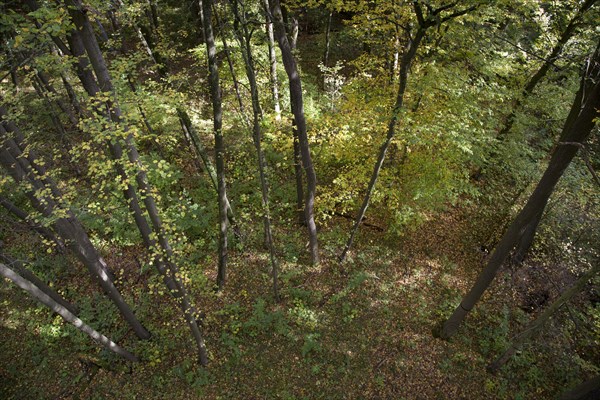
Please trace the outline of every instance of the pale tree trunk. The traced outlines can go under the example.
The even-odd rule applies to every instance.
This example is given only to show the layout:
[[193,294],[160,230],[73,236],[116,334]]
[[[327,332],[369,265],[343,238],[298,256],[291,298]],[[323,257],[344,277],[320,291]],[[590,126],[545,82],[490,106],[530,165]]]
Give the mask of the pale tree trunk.
[[275,300],[279,300],[278,287],[278,270],[273,241],[272,233],[267,179],[265,170],[266,166],[266,162],[262,148],[261,139],[262,134],[261,130],[262,114],[259,98],[258,85],[257,83],[251,44],[251,33],[249,32],[244,10],[243,5],[241,14],[238,8],[239,5],[238,0],[231,0],[232,6],[237,23],[240,27],[235,32],[241,47],[243,57],[246,67],[246,71],[250,87],[253,112],[253,139],[257,154],[259,176],[261,188],[263,215],[265,238],[265,244],[269,252],[271,264],[271,272],[273,280],[273,292]]
[[340,263],[344,261],[353,243],[354,238],[365,215],[388,149],[396,133],[396,127],[400,114],[404,107],[404,96],[406,91],[409,71],[412,63],[415,58],[419,45],[425,36],[428,29],[465,14],[476,8],[474,6],[467,9],[454,12],[446,16],[442,17],[441,13],[452,8],[453,6],[443,6],[438,9],[428,8],[428,14],[424,15],[420,3],[414,2],[413,4],[418,24],[417,29],[413,37],[409,32],[408,38],[400,64],[399,79],[399,86],[396,100],[388,126],[386,139],[380,148],[378,157],[364,198],[360,209],[353,226],[348,240],[339,258]]
[[580,292],[590,279],[594,277],[600,270],[600,265],[596,265],[579,278],[573,285],[566,290],[540,315],[534,320],[529,323],[522,333],[516,336],[503,354],[487,366],[487,371],[491,373],[495,373],[506,364],[507,361],[535,334],[539,331],[560,308],[574,296]]
[[311,256],[311,261],[314,265],[319,264],[319,257],[317,233],[316,225],[314,217],[314,206],[317,180],[311,157],[307,133],[307,129],[303,105],[303,98],[301,81],[295,58],[294,58],[290,44],[287,38],[279,0],[271,0],[270,5],[270,9],[271,19],[274,24],[276,38],[282,53],[283,63],[288,76],[290,95],[294,117],[298,132],[299,146],[302,159],[302,163],[307,179],[307,189],[305,198],[304,217],[307,225],[309,236],[309,248]]
[[[545,207],[550,196],[555,186],[577,152],[579,146],[559,144],[555,149],[545,172],[526,204],[508,228],[490,257],[488,263],[477,279],[474,285],[461,302],[454,312],[443,325],[440,335],[443,338],[449,338],[454,334],[468,313],[474,307],[493,280],[497,272],[525,230],[535,219]],[[600,46],[588,61],[580,89],[586,93],[586,98],[583,104],[578,101],[574,101],[573,108],[579,109],[578,115],[574,123],[566,125],[561,136],[563,140],[572,143],[581,143],[585,141],[594,127],[600,105]]]
[[325,40],[325,47],[323,59],[323,64],[326,68],[328,65],[330,49],[330,41],[331,25],[332,21],[333,11],[329,11],[326,27]]
[[[177,267],[172,261],[173,254],[165,234],[160,217],[144,167],[141,163],[138,152],[131,133],[125,139],[129,162],[137,168],[136,179],[137,184],[143,195],[143,201],[152,225],[153,233],[157,236],[164,260],[165,266],[159,264],[161,273],[169,286],[174,287],[172,293],[177,299],[197,345],[199,362],[205,366],[208,360],[204,340],[196,320],[195,310],[183,285],[177,275]],[[110,75],[88,19],[83,11],[84,9],[80,1],[75,1],[77,7],[68,10],[81,36],[82,41],[97,78],[100,90],[113,96],[114,91]],[[106,102],[111,111],[107,118],[117,123],[122,123],[121,111],[116,102]]]
[[0,275],[7,279],[11,280],[15,284],[27,292],[33,297],[51,309],[73,325],[78,329],[109,350],[115,353],[129,361],[138,362],[138,358],[86,324],[81,320],[71,311],[56,301],[53,297],[60,296],[54,292],[52,297],[50,296],[29,280],[25,279],[19,274],[2,263],[0,263]]
[[[23,277],[35,285],[55,301],[73,314],[77,314],[78,312],[77,308],[53,290],[43,281],[30,271],[18,260],[16,260],[0,252],[0,261],[6,264],[7,267],[10,268]],[[2,250],[2,245],[0,242],[0,251]]]
[[[276,118],[279,122],[281,118],[281,110],[280,105],[278,84],[277,67],[277,61],[275,47],[275,41],[274,37],[273,24],[267,16],[266,26],[267,40],[269,56],[270,73],[272,96]],[[263,0],[263,6],[267,14],[269,9],[268,0]]]
[[217,282],[219,290],[223,289],[226,281],[227,261],[227,207],[226,190],[224,152],[225,153],[222,129],[222,104],[215,44],[212,26],[212,11],[211,9],[212,1],[208,0],[200,0],[201,11],[201,18],[208,57],[209,79],[210,88],[213,112],[213,129],[215,140],[216,171],[218,188],[219,232],[219,248]]
[[[135,331],[136,335],[142,339],[150,338],[150,334],[137,319],[114,285],[106,264],[100,256],[81,225],[70,210],[66,210],[67,217],[55,218],[53,225],[54,229],[87,268],[119,310],[125,319]],[[2,138],[2,146],[0,150],[0,162],[17,183],[28,182],[33,188],[26,193],[33,207],[45,217],[54,219],[54,214],[60,208],[57,203],[61,201],[62,196],[56,185],[50,180],[45,178],[45,183],[38,179],[32,169],[30,162],[23,156],[22,151],[6,130],[3,124],[0,124],[0,138]],[[47,192],[49,190],[51,194],[38,199],[37,194]]]

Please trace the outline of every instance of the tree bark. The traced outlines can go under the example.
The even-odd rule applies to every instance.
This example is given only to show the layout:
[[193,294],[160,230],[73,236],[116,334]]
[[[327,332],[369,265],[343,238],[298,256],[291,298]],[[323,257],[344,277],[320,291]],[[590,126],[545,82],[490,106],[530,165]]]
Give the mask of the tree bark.
[[65,246],[61,239],[56,236],[52,231],[47,228],[35,223],[30,220],[29,215],[7,199],[0,195],[0,204],[9,212],[15,216],[19,219],[25,222],[35,231],[41,236],[47,240],[55,243],[60,252],[64,252]]
[[566,290],[540,315],[534,320],[529,323],[522,333],[516,336],[504,353],[487,366],[487,371],[491,373],[495,373],[505,365],[506,363],[523,345],[527,341],[544,326],[549,319],[567,302],[574,296],[580,292],[590,279],[594,277],[600,270],[600,265],[596,265],[579,278],[573,285]]
[[[273,24],[267,15],[266,21],[266,28],[268,48],[269,56],[270,74],[272,94],[276,119],[278,122],[281,118],[281,111],[279,97],[277,69],[277,61],[275,47],[275,41],[274,37]],[[268,0],[263,0],[263,6],[267,14],[268,14],[269,7]]]
[[216,170],[218,187],[219,229],[219,249],[218,266],[217,283],[219,290],[223,289],[226,281],[227,259],[227,203],[225,173],[224,153],[225,153],[223,136],[222,131],[222,104],[215,44],[212,26],[212,19],[211,0],[200,0],[202,13],[201,18],[208,57],[209,79],[210,88],[213,112],[213,126],[215,141]]
[[302,159],[302,163],[307,179],[307,189],[305,199],[304,216],[307,224],[309,236],[309,246],[312,264],[319,264],[319,257],[317,233],[316,225],[314,217],[314,206],[317,180],[313,165],[308,141],[306,121],[304,116],[302,86],[297,65],[287,38],[279,0],[271,0],[270,5],[271,20],[274,24],[276,38],[282,53],[283,63],[288,76],[290,95],[294,117],[298,132],[299,146]]
[[269,252],[271,264],[271,272],[273,280],[273,292],[275,300],[279,300],[278,287],[278,270],[273,241],[272,233],[267,179],[265,170],[266,166],[266,162],[262,148],[261,141],[262,132],[261,131],[262,112],[259,99],[259,95],[251,43],[251,36],[245,17],[244,9],[240,14],[238,7],[239,5],[238,0],[231,0],[233,10],[239,29],[235,32],[241,47],[242,53],[246,68],[246,72],[250,86],[253,112],[253,140],[257,154],[258,168],[261,190],[264,228],[265,234],[265,244]]
[[[559,144],[555,149],[545,172],[526,204],[506,231],[490,258],[486,266],[477,279],[475,283],[451,316],[443,325],[440,335],[443,338],[450,338],[457,330],[460,324],[475,305],[493,280],[497,272],[511,251],[526,228],[545,207],[554,187],[577,152],[579,146]],[[573,124],[564,126],[562,137],[566,142],[581,143],[585,141],[594,127],[600,105],[600,47],[598,47],[594,55],[589,59],[579,91],[586,93],[585,103],[581,104],[576,100],[572,106],[579,110],[578,115]]]
[[77,317],[68,309],[52,298],[60,295],[53,293],[53,297],[51,297],[33,283],[29,281],[2,263],[0,263],[0,275],[10,280],[25,291],[55,312],[62,316],[64,319],[72,324],[78,329],[109,350],[115,353],[129,361],[135,362],[139,361],[137,357],[119,346],[105,336],[96,331]]

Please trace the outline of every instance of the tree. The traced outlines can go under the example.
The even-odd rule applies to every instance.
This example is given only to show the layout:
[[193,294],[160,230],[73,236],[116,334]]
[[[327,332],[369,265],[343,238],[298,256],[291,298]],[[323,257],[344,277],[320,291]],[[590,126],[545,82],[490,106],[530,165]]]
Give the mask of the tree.
[[274,25],[275,31],[275,35],[282,53],[283,62],[289,82],[290,99],[292,104],[292,110],[298,133],[299,148],[302,160],[302,166],[305,172],[307,180],[307,190],[305,198],[304,213],[304,217],[307,225],[309,236],[309,245],[312,264],[319,264],[319,256],[317,232],[314,216],[314,206],[316,191],[317,180],[311,156],[307,133],[306,119],[304,113],[302,86],[300,77],[296,62],[292,52],[292,48],[287,37],[280,4],[279,0],[271,0],[269,9],[270,13],[270,18]]
[[23,277],[3,263],[0,263],[0,275],[8,279],[55,312],[78,329],[109,350],[117,354],[127,360],[135,362],[139,361],[137,357],[121,347],[105,336],[95,330],[78,318],[74,313],[59,302],[53,298],[60,296],[53,291],[51,296],[33,283]]
[[355,235],[365,215],[367,209],[389,147],[396,133],[396,127],[404,107],[404,97],[406,92],[410,67],[416,57],[419,46],[426,36],[429,29],[453,19],[466,14],[476,8],[475,6],[469,8],[448,13],[446,12],[456,6],[456,3],[445,5],[435,9],[430,5],[426,3],[426,11],[424,15],[423,7],[419,1],[413,1],[414,12],[417,20],[416,31],[412,32],[407,28],[407,39],[400,64],[399,75],[399,85],[396,100],[388,126],[386,139],[380,148],[378,157],[360,209],[357,215],[348,240],[339,258],[340,263],[345,260],[348,252],[352,246]]
[[201,18],[208,57],[209,81],[213,112],[213,129],[215,140],[216,171],[218,186],[219,226],[219,249],[217,282],[219,290],[223,289],[226,280],[227,258],[227,205],[225,171],[225,152],[222,128],[222,106],[221,93],[218,68],[216,56],[216,48],[212,26],[212,0],[201,0]]
[[[232,7],[234,12],[236,33],[246,68],[246,74],[250,85],[253,114],[253,139],[257,155],[259,176],[262,200],[262,207],[265,237],[265,244],[269,251],[271,266],[271,272],[273,280],[273,293],[276,300],[279,298],[278,291],[278,271],[273,240],[271,225],[271,215],[269,201],[269,191],[266,174],[266,162],[261,142],[262,140],[261,123],[263,117],[259,99],[259,95],[253,55],[251,45],[251,41],[252,35],[248,28],[248,23],[244,17],[246,13],[243,5],[236,0],[231,0]],[[242,11],[238,10],[241,6]]]
[[582,144],[590,134],[595,125],[600,105],[600,45],[586,63],[579,91],[571,108],[577,115],[572,125],[568,119],[561,135],[561,141],[555,148],[546,170],[526,204],[507,229],[470,291],[466,295],[453,313],[443,325],[440,336],[447,339],[455,334],[460,324],[476,304],[493,280],[497,272],[527,227],[545,207],[555,186],[578,151],[579,147],[565,142]]

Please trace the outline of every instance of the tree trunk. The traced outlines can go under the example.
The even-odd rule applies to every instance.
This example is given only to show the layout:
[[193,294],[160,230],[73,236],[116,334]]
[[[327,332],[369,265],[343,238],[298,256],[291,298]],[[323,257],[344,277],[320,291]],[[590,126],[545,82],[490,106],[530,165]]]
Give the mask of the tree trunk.
[[[448,320],[444,323],[440,336],[444,338],[449,338],[454,334],[467,314],[475,305],[493,280],[498,270],[526,228],[545,207],[554,187],[577,152],[578,147],[573,145],[563,145],[559,144],[555,149],[545,172],[526,204],[506,231],[490,258],[486,266],[477,279],[474,285]],[[579,101],[575,101],[572,108],[579,109],[578,116],[572,124],[567,123],[563,130],[561,137],[564,141],[581,143],[586,140],[594,126],[600,106],[600,46],[590,59],[581,84],[580,91],[587,94],[584,104],[580,106]]]
[[559,57],[564,47],[577,31],[581,20],[584,15],[594,4],[598,0],[586,0],[569,23],[561,35],[558,41],[535,74],[528,81],[523,90],[522,97],[518,98],[504,126],[497,136],[498,140],[503,140],[511,130],[514,124],[517,115],[516,114],[523,102],[533,91],[538,84],[545,76],[550,68]]
[[302,165],[306,174],[307,180],[307,190],[305,200],[305,219],[307,224],[309,235],[309,243],[312,263],[315,265],[319,263],[319,258],[317,232],[314,216],[314,204],[316,192],[316,176],[311,156],[307,134],[307,129],[303,106],[303,98],[301,82],[295,58],[292,53],[292,49],[286,35],[280,4],[279,0],[272,0],[270,3],[270,9],[272,21],[274,23],[276,38],[282,53],[283,62],[289,81],[290,96],[294,118],[298,131],[299,146],[302,159]]
[[351,247],[356,233],[364,217],[370,202],[371,197],[385,158],[386,153],[395,134],[396,125],[403,107],[404,95],[406,91],[409,69],[416,55],[417,50],[420,43],[425,36],[426,31],[425,27],[419,26],[414,38],[409,38],[405,48],[400,67],[399,78],[399,87],[395,105],[392,112],[392,116],[388,125],[388,130],[386,140],[382,145],[380,149],[378,158],[376,163],[362,204],[351,231],[350,236],[339,258],[340,263],[345,261],[347,254]]
[[211,0],[200,0],[202,13],[201,17],[208,57],[209,77],[210,88],[213,112],[213,126],[215,141],[216,170],[218,187],[219,228],[219,250],[217,282],[220,291],[224,287],[226,279],[227,259],[227,205],[226,186],[224,166],[224,144],[222,130],[222,104],[215,44],[212,26],[212,19]]
[[96,331],[74,315],[75,314],[53,299],[53,297],[60,296],[54,292],[52,297],[45,293],[33,283],[25,279],[20,275],[0,262],[0,275],[8,279],[27,292],[52,310],[60,315],[67,321],[74,325],[78,329],[109,350],[130,361],[137,362],[137,357],[119,346],[105,336]]
[[494,361],[487,366],[487,371],[491,373],[496,373],[523,345],[529,339],[542,328],[551,317],[567,302],[574,296],[580,292],[590,279],[594,277],[600,270],[600,265],[596,265],[582,276],[570,287],[561,294],[559,298],[554,301],[546,310],[534,320],[530,322],[524,330],[513,339],[509,347]]
[[270,255],[271,267],[271,272],[273,279],[273,292],[275,300],[279,300],[278,287],[278,271],[272,235],[270,211],[268,191],[269,191],[265,170],[266,166],[266,162],[262,148],[261,141],[262,134],[261,130],[262,112],[259,99],[259,95],[251,43],[251,34],[248,29],[247,23],[244,12],[240,13],[238,7],[238,0],[231,0],[233,10],[239,29],[235,32],[241,47],[243,57],[246,67],[246,71],[250,87],[253,112],[253,139],[257,154],[259,176],[260,180],[262,199],[263,216],[265,236],[265,243]]
[[0,204],[9,212],[15,216],[19,219],[25,221],[30,227],[47,240],[55,243],[60,252],[64,252],[65,248],[65,245],[62,240],[55,235],[52,231],[45,227],[37,224],[31,221],[28,214],[24,211],[19,208],[7,199],[0,195]]
[[[42,291],[63,307],[72,313],[77,315],[78,311],[77,308],[49,287],[49,286],[30,271],[18,260],[16,260],[0,252],[0,261],[6,264],[10,268],[23,277],[34,284]],[[1,245],[0,243],[0,250],[2,250]]]
[[332,19],[333,11],[330,11],[328,15],[327,24],[326,23],[325,42],[325,47],[323,59],[323,64],[326,68],[328,65],[330,49],[330,36]]
[[223,27],[218,16],[218,13],[214,10],[215,21],[219,29],[221,35],[221,39],[228,64],[229,70],[231,74],[235,92],[239,107],[240,114],[242,118],[247,124],[249,127],[250,123],[246,114],[239,88],[239,83],[237,79],[233,62],[228,44],[225,33],[223,31]]
[[[270,72],[272,95],[274,105],[274,109],[277,121],[281,120],[281,111],[279,97],[277,69],[277,61],[275,47],[275,41],[274,37],[273,24],[267,15],[266,29],[269,56]],[[263,7],[268,15],[269,7],[268,0],[263,0]]]

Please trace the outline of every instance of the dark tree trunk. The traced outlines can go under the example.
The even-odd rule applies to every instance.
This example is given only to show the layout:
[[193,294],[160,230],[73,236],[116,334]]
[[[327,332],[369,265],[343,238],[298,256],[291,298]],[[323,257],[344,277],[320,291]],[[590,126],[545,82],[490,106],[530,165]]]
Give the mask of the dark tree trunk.
[[8,267],[4,264],[0,263],[0,275],[10,280],[18,286],[29,293],[33,297],[48,307],[53,311],[57,313],[67,321],[74,325],[78,329],[109,350],[130,361],[137,362],[137,357],[119,346],[105,336],[96,331],[77,317],[73,312],[66,308],[53,298],[60,297],[55,291],[51,297],[43,290]]
[[222,130],[222,104],[215,44],[212,26],[212,19],[211,0],[200,0],[202,13],[201,17],[208,56],[209,78],[213,112],[213,126],[215,142],[216,169],[218,188],[219,228],[219,250],[217,282],[220,291],[224,287],[226,279],[227,259],[227,204],[224,155],[225,151]]
[[392,117],[388,125],[388,130],[386,140],[382,145],[379,151],[379,155],[377,160],[362,204],[351,231],[350,236],[339,258],[340,262],[344,261],[352,245],[356,233],[365,215],[370,202],[370,199],[374,189],[388,149],[395,134],[396,125],[403,106],[410,66],[416,55],[417,49],[420,43],[425,36],[426,28],[419,26],[414,38],[409,38],[406,46],[404,52],[400,66],[399,87],[395,105],[392,113]]
[[60,252],[64,252],[65,248],[65,245],[62,240],[58,237],[49,229],[45,227],[32,222],[27,213],[19,208],[7,199],[0,195],[0,204],[9,212],[15,216],[19,219],[25,222],[35,231],[47,240],[55,243]]
[[[77,308],[53,290],[43,281],[30,271],[18,260],[16,260],[0,252],[0,261],[6,264],[10,268],[23,277],[38,287],[42,291],[63,307],[72,313],[77,315],[78,311]],[[2,250],[1,243],[0,245],[0,251]]]
[[[486,266],[477,279],[475,283],[451,316],[444,324],[440,336],[444,338],[449,338],[456,332],[460,324],[475,305],[493,280],[497,272],[525,230],[534,220],[545,207],[554,187],[577,152],[578,147],[571,144],[560,144],[555,149],[545,172],[525,206],[510,225],[492,254]],[[585,141],[594,127],[600,105],[600,46],[589,60],[580,89],[587,94],[584,105],[576,100],[572,106],[579,110],[576,120],[571,124],[566,124],[560,139],[573,143],[581,143]]]
[[257,155],[259,176],[261,189],[264,227],[265,235],[265,244],[269,252],[271,264],[271,272],[273,279],[273,293],[276,300],[279,300],[278,287],[278,271],[272,235],[269,199],[268,191],[269,192],[265,169],[266,167],[266,162],[262,148],[261,139],[262,134],[261,130],[262,112],[259,99],[259,95],[251,43],[251,36],[245,17],[244,9],[240,14],[238,7],[238,0],[231,0],[232,6],[237,23],[239,27],[236,32],[246,67],[246,72],[250,86],[253,112],[253,139]]
[[418,24],[414,37],[409,33],[408,38],[400,64],[399,79],[399,86],[395,104],[388,127],[387,136],[385,141],[380,148],[378,157],[362,204],[351,231],[350,236],[339,258],[340,263],[344,261],[348,252],[353,244],[354,237],[365,215],[367,209],[388,149],[396,132],[396,127],[400,114],[404,107],[404,97],[406,90],[410,67],[416,55],[418,47],[425,36],[429,28],[440,25],[445,22],[457,17],[461,16],[473,10],[476,6],[466,9],[454,12],[446,16],[442,16],[442,13],[452,8],[455,4],[443,6],[437,9],[427,7],[428,14],[423,16],[423,11],[419,2],[414,2],[413,4]]
[[517,111],[519,110],[523,102],[533,91],[538,84],[545,76],[554,62],[558,60],[564,47],[577,31],[580,25],[581,20],[584,15],[594,4],[598,0],[586,0],[581,6],[562,33],[558,41],[552,49],[550,53],[535,74],[532,76],[524,87],[522,97],[518,99],[513,107],[511,114],[508,117],[506,123],[497,136],[498,140],[503,140],[510,131],[514,125]]
[[279,0],[271,0],[270,5],[271,18],[275,28],[275,35],[282,53],[283,62],[289,81],[290,96],[294,118],[297,127],[299,146],[302,159],[302,165],[306,174],[307,182],[307,189],[305,199],[304,215],[308,229],[311,260],[314,265],[319,264],[319,256],[316,224],[314,218],[314,204],[316,192],[316,177],[310,151],[307,133],[307,128],[304,113],[302,87],[297,65],[287,38]]
[[220,21],[217,13],[215,10],[214,14],[216,23],[219,29],[224,50],[228,64],[229,70],[232,77],[234,88],[236,94],[236,98],[238,102],[240,114],[243,120],[250,126],[250,123],[247,116],[245,112],[245,108],[243,104],[242,97],[239,88],[239,83],[236,74],[235,69],[226,37],[223,26]]

